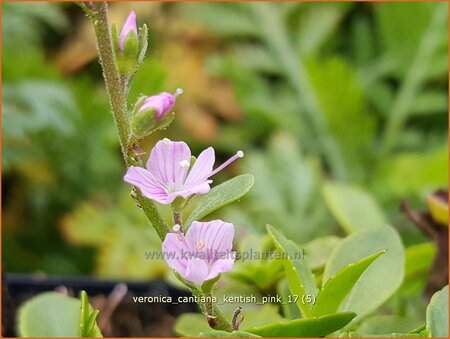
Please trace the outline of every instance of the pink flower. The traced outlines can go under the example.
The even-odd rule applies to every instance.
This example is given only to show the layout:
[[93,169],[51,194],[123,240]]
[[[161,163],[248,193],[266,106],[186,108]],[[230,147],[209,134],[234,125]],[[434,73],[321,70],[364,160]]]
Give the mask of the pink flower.
[[183,93],[183,89],[178,88],[174,94],[169,93],[167,92],[163,92],[159,94],[147,97],[138,111],[139,112],[150,109],[155,109],[155,120],[159,120],[170,111],[173,107],[175,103],[177,96]]
[[137,30],[136,19],[136,15],[134,11],[131,11],[125,22],[119,35],[119,49],[122,51],[124,47],[125,41],[127,37],[130,32],[134,32],[135,33],[137,39]]
[[195,194],[206,194],[210,189],[211,177],[237,159],[243,156],[243,152],[239,151],[232,157],[220,166],[214,170],[215,154],[214,149],[210,147],[201,152],[194,164],[191,164],[191,152],[188,146],[185,142],[174,142],[168,139],[163,139],[156,144],[151,153],[145,168],[132,166],[128,170],[124,178],[125,181],[139,188],[144,196],[163,204],[170,204],[179,196],[187,198]]
[[174,229],[177,233],[168,233],[162,245],[163,254],[169,266],[180,274],[182,278],[201,286],[206,281],[215,278],[221,273],[228,271],[233,267],[236,252],[231,251],[235,231],[233,224],[224,222],[220,220],[214,220],[209,222],[193,222],[187,232],[185,237],[181,232],[179,225],[175,225]]

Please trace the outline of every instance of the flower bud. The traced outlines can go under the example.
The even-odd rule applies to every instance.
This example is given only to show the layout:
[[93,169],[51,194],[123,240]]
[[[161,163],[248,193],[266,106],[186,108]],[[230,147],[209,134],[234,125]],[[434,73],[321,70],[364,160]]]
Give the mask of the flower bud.
[[174,105],[177,97],[179,95],[183,92],[182,89],[177,89],[175,93],[173,94],[167,92],[163,92],[159,94],[138,99],[132,116],[131,125],[132,132],[134,137],[140,139],[152,133],[153,131],[167,127],[171,123],[174,118],[174,113],[170,114],[170,112]]
[[114,24],[112,27],[112,36],[116,61],[119,74],[123,76],[131,76],[135,73],[142,62],[147,48],[147,40],[148,30],[145,24],[139,28],[139,34],[136,22],[136,15],[134,11],[132,11],[127,18],[119,34]]
[[136,19],[136,15],[134,11],[131,11],[123,26],[119,36],[118,47],[119,45],[119,50],[123,52],[125,41],[129,34],[131,34],[130,38],[134,37],[137,41],[138,36],[137,31]]

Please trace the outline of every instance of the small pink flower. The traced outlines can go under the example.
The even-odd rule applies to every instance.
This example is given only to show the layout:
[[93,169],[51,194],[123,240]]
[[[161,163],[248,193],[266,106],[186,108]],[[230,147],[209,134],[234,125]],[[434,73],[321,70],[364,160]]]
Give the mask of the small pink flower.
[[156,95],[150,96],[147,97],[138,111],[139,112],[149,109],[155,109],[155,120],[159,120],[170,111],[173,107],[176,99],[179,95],[183,93],[183,89],[178,88],[174,94],[169,93],[167,92],[163,92]]
[[234,263],[236,253],[232,249],[232,244],[235,232],[233,224],[224,222],[220,220],[215,220],[208,222],[193,222],[187,232],[185,237],[177,224],[174,229],[177,233],[168,233],[162,245],[163,252],[165,259],[170,267],[179,273],[186,280],[201,286],[206,281],[217,277],[219,274],[230,270]]
[[237,159],[243,156],[243,152],[239,151],[232,157],[220,166],[214,170],[215,154],[214,149],[210,147],[202,151],[193,165],[191,163],[191,152],[188,146],[185,142],[174,142],[168,139],[163,139],[156,144],[151,153],[145,168],[132,166],[128,170],[124,178],[126,182],[139,188],[144,196],[163,204],[170,204],[179,196],[187,198],[195,194],[206,194],[210,189],[211,177]]
[[130,32],[133,32],[137,35],[136,15],[134,11],[131,11],[125,22],[119,35],[119,48],[121,51],[123,50],[126,38]]

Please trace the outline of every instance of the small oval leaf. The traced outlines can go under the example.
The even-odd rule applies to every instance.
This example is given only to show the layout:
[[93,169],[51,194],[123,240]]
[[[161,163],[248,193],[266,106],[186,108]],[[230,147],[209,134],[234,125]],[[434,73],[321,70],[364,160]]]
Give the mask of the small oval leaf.
[[205,195],[200,199],[197,205],[186,220],[186,225],[190,225],[194,221],[198,221],[205,217],[214,211],[239,199],[249,192],[254,183],[254,177],[250,174],[244,174],[233,178],[213,188]]

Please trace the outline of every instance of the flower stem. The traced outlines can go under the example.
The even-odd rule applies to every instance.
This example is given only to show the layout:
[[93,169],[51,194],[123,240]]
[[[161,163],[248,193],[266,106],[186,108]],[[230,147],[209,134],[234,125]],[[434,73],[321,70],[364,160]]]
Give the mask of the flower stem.
[[205,298],[207,302],[203,303],[198,303],[201,310],[206,316],[210,327],[216,330],[222,330],[230,332],[232,331],[232,326],[225,318],[219,309],[212,301],[212,293],[205,294],[197,289],[192,289],[192,294],[199,299]]
[[[138,164],[142,164],[140,157],[129,142],[131,133],[127,104],[128,82],[119,75],[116,64],[108,19],[108,7],[106,2],[93,2],[89,9],[89,14],[95,30],[100,63],[102,67],[104,80],[115,124],[117,128],[122,154],[127,167]],[[139,190],[136,190],[135,198],[152,224],[161,239],[164,240],[166,234],[169,230],[167,225],[152,201],[144,197]]]

